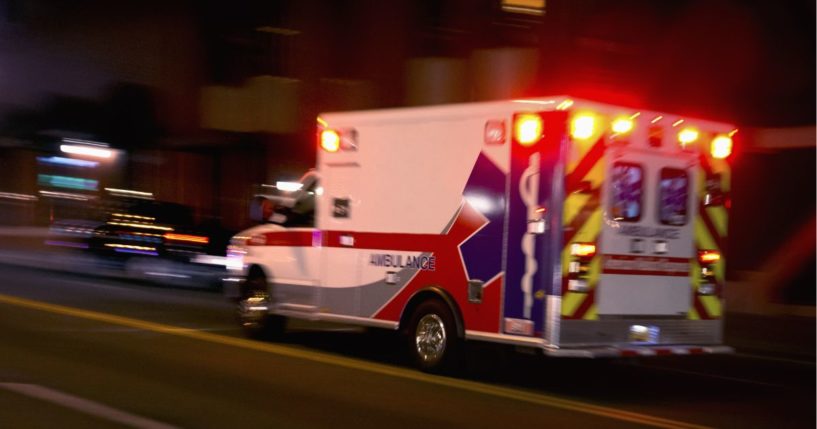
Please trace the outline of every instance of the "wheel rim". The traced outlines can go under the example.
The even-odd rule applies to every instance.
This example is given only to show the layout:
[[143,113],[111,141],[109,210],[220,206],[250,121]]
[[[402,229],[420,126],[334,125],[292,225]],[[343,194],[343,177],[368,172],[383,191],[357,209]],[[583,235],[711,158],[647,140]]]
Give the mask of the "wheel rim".
[[426,363],[435,362],[441,359],[445,351],[447,341],[444,322],[441,317],[436,314],[426,314],[419,320],[415,334],[415,342],[417,354],[422,361]]
[[238,317],[241,325],[247,328],[256,328],[260,327],[268,313],[270,304],[270,296],[265,286],[258,284],[258,280],[251,280],[250,291],[238,301]]

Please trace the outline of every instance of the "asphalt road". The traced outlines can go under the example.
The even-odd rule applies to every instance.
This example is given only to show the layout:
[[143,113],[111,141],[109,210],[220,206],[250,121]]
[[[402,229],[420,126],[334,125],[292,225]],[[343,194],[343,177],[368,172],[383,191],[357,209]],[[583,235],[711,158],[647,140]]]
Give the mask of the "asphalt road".
[[671,428],[710,427],[815,427],[815,362],[745,355],[661,358],[627,362],[550,360],[502,348],[471,345],[469,366],[455,378],[422,374],[401,364],[398,339],[389,332],[352,330],[338,327],[322,332],[305,323],[293,323],[283,343],[270,343],[244,339],[234,324],[231,305],[213,292],[173,289],[105,279],[0,265],[0,427],[47,428],[123,427],[170,428],[430,427],[434,428],[529,427],[659,427]]

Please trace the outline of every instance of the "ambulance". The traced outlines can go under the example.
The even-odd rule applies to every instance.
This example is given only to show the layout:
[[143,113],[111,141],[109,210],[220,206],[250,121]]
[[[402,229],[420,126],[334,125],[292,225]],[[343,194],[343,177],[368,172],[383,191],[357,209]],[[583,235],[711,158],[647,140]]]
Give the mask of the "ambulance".
[[238,319],[249,334],[280,335],[288,318],[335,322],[394,330],[403,333],[408,354],[422,371],[447,370],[462,357],[464,341],[487,341],[533,349],[547,356],[585,358],[730,353],[723,340],[724,241],[727,235],[731,157],[736,129],[732,125],[563,96],[515,100],[321,114],[317,126],[317,164],[285,198],[279,198],[266,222],[234,236],[229,249],[231,274],[225,287],[236,298]]

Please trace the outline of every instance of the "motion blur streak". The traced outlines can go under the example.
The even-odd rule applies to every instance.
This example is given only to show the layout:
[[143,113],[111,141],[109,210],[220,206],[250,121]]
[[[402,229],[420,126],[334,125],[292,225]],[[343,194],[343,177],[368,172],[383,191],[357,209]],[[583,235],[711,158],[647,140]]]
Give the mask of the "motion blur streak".
[[168,240],[192,242],[205,244],[209,243],[209,239],[207,237],[181,234],[166,233],[164,236]]
[[61,145],[59,149],[63,152],[71,154],[82,155],[106,159],[112,157],[112,152],[107,149],[92,147],[81,146],[67,145]]
[[453,388],[556,408],[667,429],[700,429],[706,427],[698,425],[605,407],[536,393],[522,391],[470,381],[446,378],[395,367],[317,352],[297,349],[280,345],[218,335],[187,328],[183,328],[103,313],[42,302],[0,294],[0,303],[67,316],[107,323],[154,332],[183,337],[262,352],[357,370],[365,371]]

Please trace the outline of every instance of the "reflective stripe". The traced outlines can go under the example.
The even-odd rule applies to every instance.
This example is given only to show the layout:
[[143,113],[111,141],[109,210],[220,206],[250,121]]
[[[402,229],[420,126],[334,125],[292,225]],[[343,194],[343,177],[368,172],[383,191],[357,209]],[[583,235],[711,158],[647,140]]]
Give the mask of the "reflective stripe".
[[721,259],[714,264],[714,274],[717,290],[716,295],[698,295],[697,291],[701,284],[701,267],[696,258],[691,265],[690,274],[690,285],[693,295],[693,303],[688,314],[688,319],[706,319],[721,318],[723,309],[720,292],[725,282],[725,265],[726,255],[724,242],[728,232],[728,209],[722,206],[704,207],[704,201],[706,194],[706,175],[720,174],[721,179],[720,188],[725,194],[730,188],[731,173],[728,163],[721,160],[710,160],[707,154],[701,154],[700,159],[700,167],[698,185],[699,192],[698,199],[698,215],[695,220],[694,227],[696,250],[717,250],[721,252]]
[[[605,167],[604,159],[606,146],[606,140],[602,137],[593,142],[581,141],[570,141],[571,153],[566,174],[566,186],[567,194],[563,210],[564,244],[562,251],[562,317],[569,319],[598,319],[595,301],[595,287],[598,282],[601,269],[601,257],[598,253],[590,262],[589,270],[586,278],[588,291],[584,293],[567,291],[569,268],[572,258],[570,252],[571,244],[578,242],[597,243],[602,228],[601,187],[604,181]],[[575,192],[583,181],[590,182],[591,194]]]

